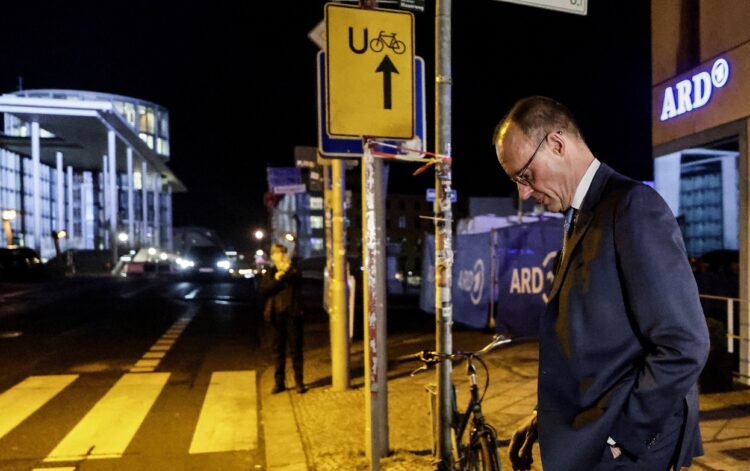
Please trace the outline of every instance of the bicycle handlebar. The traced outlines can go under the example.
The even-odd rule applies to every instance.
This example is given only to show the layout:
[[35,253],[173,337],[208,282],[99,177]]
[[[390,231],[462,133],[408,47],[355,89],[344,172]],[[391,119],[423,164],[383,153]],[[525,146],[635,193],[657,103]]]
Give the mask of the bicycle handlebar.
[[412,376],[421,371],[429,369],[433,365],[445,360],[449,360],[453,361],[473,357],[479,357],[491,351],[500,346],[511,343],[512,339],[503,336],[499,334],[494,337],[492,341],[480,350],[472,352],[458,352],[451,354],[444,354],[432,351],[423,351],[398,357],[395,360],[400,363],[417,360],[422,361],[424,364],[411,373]]

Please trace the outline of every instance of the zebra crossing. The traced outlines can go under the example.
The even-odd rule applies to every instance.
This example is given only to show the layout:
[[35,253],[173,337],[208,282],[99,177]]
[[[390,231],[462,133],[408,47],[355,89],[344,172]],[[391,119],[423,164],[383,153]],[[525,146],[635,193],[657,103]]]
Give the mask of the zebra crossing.
[[[83,415],[46,456],[40,456],[34,469],[47,471],[75,469],[71,465],[87,460],[119,459],[126,454],[129,446],[169,385],[171,372],[130,373],[123,374]],[[192,431],[192,437],[184,452],[189,455],[256,450],[258,446],[258,407],[256,385],[256,372],[252,370],[213,371],[199,410]],[[0,444],[33,415],[37,421],[41,418],[53,425],[56,418],[55,408],[63,407],[55,398],[68,392],[68,396],[76,397],[69,392],[86,381],[85,375],[66,374],[30,376],[0,394]]]

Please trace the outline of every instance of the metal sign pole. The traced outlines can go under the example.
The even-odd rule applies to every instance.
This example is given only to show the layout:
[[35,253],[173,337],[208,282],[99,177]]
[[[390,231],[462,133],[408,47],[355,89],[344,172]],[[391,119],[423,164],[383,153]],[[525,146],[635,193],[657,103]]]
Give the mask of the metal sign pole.
[[386,337],[384,265],[385,254],[384,245],[383,215],[384,203],[382,192],[382,160],[374,158],[368,147],[365,143],[362,164],[362,217],[364,274],[363,279],[365,374],[365,395],[366,417],[365,433],[367,458],[371,470],[380,470],[379,459],[387,455],[389,446],[388,437],[386,354]]
[[331,194],[332,230],[332,268],[331,289],[330,330],[332,365],[332,383],[333,389],[339,391],[348,389],[350,384],[349,369],[349,349],[348,318],[346,296],[346,247],[344,211],[345,171],[345,162],[341,160],[332,160],[328,166],[331,170],[332,189]]
[[[436,165],[435,185],[436,191],[434,207],[435,219],[435,266],[436,352],[448,354],[452,353],[452,302],[451,296],[453,255],[452,248],[452,213],[450,196],[452,173],[450,161],[442,161]],[[439,154],[451,155],[451,14],[452,4],[451,0],[437,0],[435,22],[436,30],[436,133],[435,152]],[[438,400],[438,426],[437,457],[440,461],[440,469],[451,469],[451,436],[450,432],[451,412],[451,379],[452,365],[450,361],[442,361],[437,369]]]

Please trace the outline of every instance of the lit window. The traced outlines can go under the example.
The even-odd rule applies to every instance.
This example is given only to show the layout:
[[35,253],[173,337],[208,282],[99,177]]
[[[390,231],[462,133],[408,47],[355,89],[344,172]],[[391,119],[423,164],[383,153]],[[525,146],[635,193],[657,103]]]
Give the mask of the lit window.
[[324,240],[321,238],[310,238],[310,242],[312,249],[316,251],[319,251],[323,250],[324,246]]
[[139,172],[134,172],[133,175],[133,179],[134,189],[137,190],[141,190],[143,185],[142,184],[142,174]]
[[139,133],[139,137],[152,149],[154,148],[154,139],[152,135],[149,135],[145,133]]
[[310,209],[317,210],[323,209],[323,198],[321,197],[310,197]]
[[128,123],[129,124],[134,127],[136,124],[136,113],[134,104],[129,102],[125,102],[123,106],[123,115]]
[[[138,107],[138,118],[139,122],[138,129],[149,134],[155,134],[155,120],[154,111],[152,108],[140,105]],[[153,149],[153,144],[151,146]]]
[[311,228],[316,229],[320,229],[324,227],[324,220],[323,216],[310,216],[310,224]]

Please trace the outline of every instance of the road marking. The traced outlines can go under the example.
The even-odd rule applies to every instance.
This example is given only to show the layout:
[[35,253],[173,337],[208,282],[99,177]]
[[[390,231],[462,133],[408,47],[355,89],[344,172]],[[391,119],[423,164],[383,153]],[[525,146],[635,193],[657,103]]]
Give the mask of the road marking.
[[48,376],[31,376],[11,388],[0,395],[0,439],[40,408],[74,381],[79,375],[50,375]]
[[184,299],[195,299],[200,290],[200,288],[197,288],[185,295]]
[[256,375],[255,371],[220,371],[212,373],[211,379],[192,440],[189,452],[191,454],[245,450],[252,450],[257,448],[257,408]]
[[194,316],[194,310],[193,312],[178,319],[154,344],[129,370],[131,373],[152,372],[156,369],[161,361],[177,340]]
[[153,373],[151,374],[125,374],[70,432],[45,459],[44,462],[71,461],[90,459],[117,458],[121,457],[170,377],[170,373]]
[[132,373],[140,373],[149,372],[149,373],[154,371],[154,367],[131,367],[129,371]]

